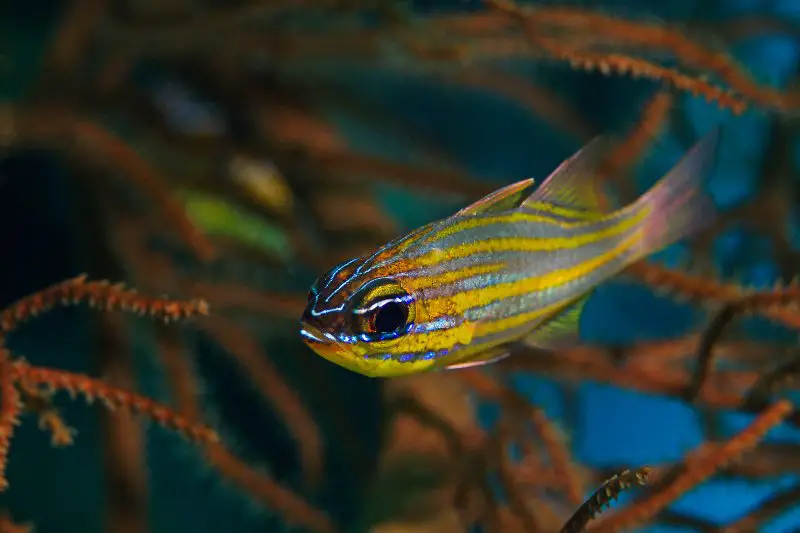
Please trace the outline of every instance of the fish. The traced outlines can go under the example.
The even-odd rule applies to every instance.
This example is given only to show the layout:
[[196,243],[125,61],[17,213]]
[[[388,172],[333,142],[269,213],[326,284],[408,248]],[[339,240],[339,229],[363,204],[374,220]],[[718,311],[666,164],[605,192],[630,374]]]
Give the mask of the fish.
[[274,164],[268,161],[261,161],[242,155],[235,155],[230,161],[228,170],[231,180],[249,196],[253,201],[274,211],[280,215],[286,216],[292,212],[294,200],[291,190],[284,176]]
[[313,283],[300,322],[300,337],[318,355],[346,369],[369,377],[392,378],[439,370],[455,370],[491,364],[509,356],[512,346],[526,345],[549,351],[580,344],[580,320],[585,304],[598,286],[623,271],[626,267],[712,224],[715,216],[714,200],[701,188],[715,161],[719,137],[718,127],[699,140],[683,157],[643,195],[616,211],[603,207],[600,172],[612,146],[608,136],[595,138],[556,168],[537,188],[532,178],[513,183],[496,191],[442,220],[434,221],[392,240],[372,253],[337,264]]

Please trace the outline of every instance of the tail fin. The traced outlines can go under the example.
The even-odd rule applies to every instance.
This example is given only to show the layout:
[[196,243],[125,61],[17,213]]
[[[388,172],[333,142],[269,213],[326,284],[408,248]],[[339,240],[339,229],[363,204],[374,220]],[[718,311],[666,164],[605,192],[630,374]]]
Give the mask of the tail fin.
[[715,217],[715,207],[711,198],[701,189],[703,180],[707,177],[714,163],[719,140],[719,127],[715,129],[694,145],[680,161],[646,193],[630,206],[631,212],[639,212],[646,209],[642,238],[634,255],[636,260],[643,258],[668,246],[709,225]]

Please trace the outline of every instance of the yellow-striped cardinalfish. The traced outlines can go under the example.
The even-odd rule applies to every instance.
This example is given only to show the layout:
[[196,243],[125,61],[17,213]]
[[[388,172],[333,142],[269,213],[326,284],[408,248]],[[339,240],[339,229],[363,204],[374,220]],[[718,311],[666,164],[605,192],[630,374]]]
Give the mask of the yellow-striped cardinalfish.
[[341,263],[313,283],[301,322],[303,339],[317,354],[343,367],[370,377],[394,377],[434,370],[464,368],[496,362],[509,354],[509,347],[520,342],[547,350],[576,344],[579,338],[579,318],[588,298],[598,284],[621,272],[625,267],[689,235],[712,221],[714,204],[699,186],[714,161],[719,136],[716,130],[699,141],[664,177],[633,203],[610,213],[601,209],[597,170],[610,152],[608,138],[597,138],[564,162],[536,189],[532,178],[506,186],[445,219],[431,223],[386,244],[372,254]]

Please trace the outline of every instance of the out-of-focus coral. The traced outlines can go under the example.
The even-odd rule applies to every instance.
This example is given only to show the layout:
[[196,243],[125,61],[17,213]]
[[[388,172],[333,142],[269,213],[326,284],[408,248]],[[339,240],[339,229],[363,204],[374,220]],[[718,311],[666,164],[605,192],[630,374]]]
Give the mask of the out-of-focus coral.
[[[27,80],[12,60],[18,88],[0,107],[1,155],[56,153],[69,181],[70,195],[78,252],[92,277],[126,280],[144,292],[208,301],[213,312],[193,319],[198,332],[132,324],[108,312],[91,322],[92,369],[56,371],[3,354],[0,363],[0,449],[6,454],[19,409],[35,411],[58,445],[74,437],[40,384],[99,396],[112,406],[138,410],[203,442],[199,448],[165,442],[133,418],[106,416],[91,455],[102,465],[102,479],[72,480],[50,471],[48,482],[75,493],[75,483],[101,484],[104,504],[85,504],[100,519],[82,524],[83,513],[45,501],[33,489],[14,495],[15,479],[10,473],[10,513],[47,531],[244,531],[464,531],[628,531],[656,523],[702,531],[756,531],[798,503],[797,479],[725,525],[672,504],[713,477],[766,482],[799,472],[797,443],[766,439],[771,428],[800,421],[792,403],[799,362],[790,344],[751,335],[743,317],[753,316],[792,332],[800,328],[799,287],[789,283],[800,267],[788,227],[796,210],[795,113],[800,101],[792,79],[781,89],[760,81],[732,56],[739,43],[760,34],[798,35],[792,23],[778,16],[749,14],[713,23],[684,9],[678,22],[638,4],[632,14],[555,2],[245,1],[230,2],[73,0],[65,4],[33,77]],[[724,208],[717,224],[688,243],[679,269],[648,260],[630,267],[626,276],[660,295],[712,311],[707,329],[697,319],[688,333],[664,333],[661,339],[595,342],[555,353],[525,351],[489,368],[384,381],[366,380],[321,361],[302,346],[295,327],[313,277],[342,259],[366,252],[407,228],[523,176],[508,175],[510,152],[533,154],[524,162],[542,172],[593,136],[611,129],[620,139],[599,170],[608,185],[607,205],[622,205],[641,192],[636,172],[646,165],[648,180],[658,175],[652,154],[673,151],[701,134],[693,117],[700,109],[736,132],[747,130],[753,116],[767,117],[770,126],[754,197]],[[594,381],[692,405],[704,422],[704,442],[679,460],[599,466],[582,460],[573,445],[581,387]],[[174,301],[147,299],[116,286],[75,279],[36,294],[2,314],[2,330],[52,304],[73,299],[176,317],[206,309]],[[741,225],[766,238],[782,284],[771,290],[749,288],[712,253],[719,242]],[[533,139],[483,118],[461,123],[478,107],[472,97],[513,107],[507,118],[534,124]],[[574,411],[555,416],[516,380],[532,374],[559,384],[560,399]],[[718,422],[730,410],[752,417],[735,431]],[[730,174],[746,163],[724,148],[721,166]],[[34,467],[39,458],[23,448],[9,463]],[[614,509],[595,519],[603,507],[634,485],[637,489]],[[478,142],[491,154],[482,166],[468,157]],[[26,530],[3,518],[0,531]],[[455,142],[460,129],[479,141]],[[637,432],[664,432],[658,422]],[[94,446],[84,437],[75,446]]]

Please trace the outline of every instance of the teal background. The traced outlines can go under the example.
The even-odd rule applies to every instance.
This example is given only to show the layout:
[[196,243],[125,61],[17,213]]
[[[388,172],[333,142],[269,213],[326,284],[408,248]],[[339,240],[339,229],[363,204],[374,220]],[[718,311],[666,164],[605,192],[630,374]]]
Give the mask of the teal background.
[[[474,174],[499,185],[527,176],[542,177],[579,146],[511,103],[487,95],[440,87],[425,81],[363,75],[342,83],[400,116],[436,140]],[[0,263],[0,298],[3,304],[86,269],[78,249],[82,237],[69,225],[71,189],[68,173],[54,155],[42,152],[8,153],[0,161],[0,235],[4,259]],[[567,412],[559,386],[543,377],[518,376],[517,386],[555,417],[569,422],[578,459],[593,466],[650,464],[677,459],[703,441],[696,411],[683,402],[637,394],[597,383],[582,384],[578,419]],[[8,474],[12,488],[0,497],[0,506],[10,508],[17,517],[36,520],[39,533],[101,532],[104,497],[101,484],[100,435],[95,409],[64,400],[62,413],[79,432],[76,446],[55,450],[29,418],[15,435]],[[253,502],[220,478],[178,437],[152,427],[147,434],[152,532],[290,531],[273,512]],[[708,186],[721,208],[733,207],[753,194],[772,116],[755,108],[739,118],[692,97],[682,97],[688,121],[680,131],[669,130],[638,169],[638,189],[643,192],[702,134],[716,124],[724,126],[720,160]],[[272,411],[239,373],[188,327],[185,334],[196,344],[196,360],[206,382],[206,404],[235,450],[288,485],[298,487],[297,461],[288,438]],[[378,383],[317,362],[342,396],[336,399],[353,416],[348,425],[364,443],[362,455],[353,460],[332,437],[324,488],[313,500],[354,531],[364,502],[364,480],[376,458],[382,421]],[[615,283],[601,289],[589,305],[583,323],[587,340],[611,343],[678,336],[698,327],[705,316],[696,309],[654,296],[646,288]],[[653,88],[650,83],[576,73],[557,67],[519,67],[559,88],[599,130],[622,130],[630,125]],[[23,98],[63,3],[10,1],[1,9],[0,31],[14,76],[2,88],[4,100]],[[92,368],[85,310],[68,308],[44,316],[12,338],[12,348],[35,363],[84,372]],[[758,483],[726,479],[707,483],[680,500],[673,508],[720,524],[730,521],[780,487],[798,482],[797,476],[790,475]],[[769,287],[778,275],[767,241],[749,232],[734,227],[715,243],[715,252],[721,272],[748,284]],[[798,69],[798,36],[768,34],[736,44],[732,52],[759,78],[784,87]],[[772,13],[798,23],[800,2],[717,1],[713,2],[647,2],[647,13],[678,19],[692,15],[714,23],[744,12]],[[333,432],[321,406],[329,399],[316,397],[293,353],[304,349],[296,335],[296,323],[269,327],[264,341],[287,377],[321,418],[322,428]],[[386,208],[407,229],[448,214],[461,205],[455,200],[419,197],[385,186],[382,193]],[[345,124],[353,142],[379,154],[402,154],[410,148],[359,123],[349,123],[332,108],[331,114]],[[135,339],[143,390],[158,397],[165,387],[157,364],[148,357],[149,339],[144,327]],[[771,523],[765,533],[800,531],[800,509]],[[752,334],[794,342],[794,334],[754,320]],[[668,264],[679,264],[687,250],[678,244],[657,257]],[[731,413],[723,418],[730,432],[742,427],[751,418]],[[773,440],[797,441],[798,429],[783,427],[771,434]],[[314,275],[301,270],[290,275],[298,288],[309,285]],[[632,1],[622,12],[643,11],[643,5]],[[680,531],[676,528],[653,527],[652,531]],[[488,405],[483,413],[489,421],[494,414]]]

